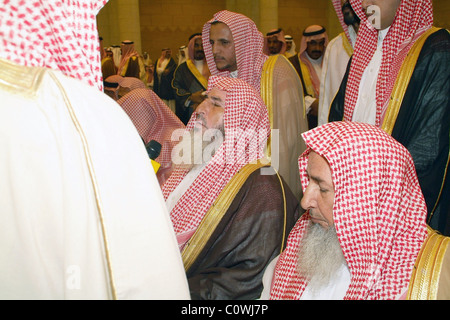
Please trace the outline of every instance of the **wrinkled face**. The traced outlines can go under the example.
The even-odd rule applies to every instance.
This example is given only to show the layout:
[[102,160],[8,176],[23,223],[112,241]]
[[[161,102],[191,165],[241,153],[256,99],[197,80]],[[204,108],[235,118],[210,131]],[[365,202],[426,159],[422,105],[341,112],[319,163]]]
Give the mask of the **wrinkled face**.
[[313,40],[307,42],[307,48],[306,50],[309,57],[315,60],[319,59],[324,54],[325,48],[325,38],[321,39]]
[[227,25],[223,23],[219,22],[211,25],[210,34],[210,43],[212,47],[212,51],[215,63],[218,70],[237,71],[237,66],[235,50],[235,46],[231,31]]
[[385,29],[390,26],[393,22],[398,8],[402,0],[362,0],[362,7],[368,18],[375,28],[381,30]]
[[224,134],[224,113],[225,105],[226,91],[217,88],[213,88],[205,97],[205,100],[197,107],[196,111],[197,115],[197,119],[196,128],[201,127],[202,133],[209,129],[216,129],[221,130]]
[[311,150],[308,157],[308,162],[306,171],[309,181],[308,185],[304,193],[301,202],[302,209],[309,210],[312,222],[321,225],[324,229],[334,226],[333,209],[335,193],[332,178],[330,166],[326,160],[315,152]]
[[278,40],[277,35],[276,37],[275,35],[268,38],[268,46],[269,52],[271,55],[280,53],[282,46],[282,42]]
[[198,38],[196,38],[194,44],[194,59],[197,60],[203,60],[205,57],[204,51],[203,49],[202,38],[200,37]]

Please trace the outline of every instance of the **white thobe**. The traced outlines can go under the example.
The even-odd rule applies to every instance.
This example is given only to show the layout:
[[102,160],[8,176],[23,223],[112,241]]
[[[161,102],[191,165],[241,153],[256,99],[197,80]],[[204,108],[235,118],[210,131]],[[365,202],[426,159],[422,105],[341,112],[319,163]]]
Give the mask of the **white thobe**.
[[189,293],[186,276],[171,223],[160,188],[143,143],[130,119],[116,102],[98,90],[50,69],[21,67],[0,59],[0,177],[0,291],[0,299],[189,299]]
[[[346,71],[347,65],[351,55],[349,53],[345,48],[344,42],[347,42],[345,33],[342,33],[329,42],[326,49],[323,60],[322,68],[320,91],[318,111],[318,126],[328,122],[329,108],[335,96],[338,91]],[[351,43],[353,47],[356,40],[356,33],[351,25],[348,29],[350,36]]]
[[371,60],[365,70],[361,78],[359,89],[358,97],[351,121],[367,123],[374,125],[376,124],[376,87],[378,75],[381,66],[382,58],[382,44],[385,37],[390,28],[391,27],[378,31],[378,37],[377,48]]

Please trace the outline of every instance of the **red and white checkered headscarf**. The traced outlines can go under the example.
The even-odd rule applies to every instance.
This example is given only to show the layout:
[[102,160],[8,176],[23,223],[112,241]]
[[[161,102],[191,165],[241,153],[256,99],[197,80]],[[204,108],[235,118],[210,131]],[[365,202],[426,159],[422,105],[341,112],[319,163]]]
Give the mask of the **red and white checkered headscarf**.
[[104,91],[115,100],[119,100],[119,93],[123,88],[128,90],[124,92],[128,92],[136,89],[147,88],[143,81],[137,78],[133,77],[124,77],[116,74],[108,77],[104,80],[108,83],[113,84],[118,84],[118,87],[105,86]]
[[45,67],[62,71],[65,75],[82,80],[91,85],[103,90],[99,42],[96,20],[96,15],[108,0],[0,0],[0,44],[2,48],[0,52],[0,57],[21,65]]
[[146,144],[152,140],[158,141],[162,145],[161,153],[155,161],[161,164],[160,170],[164,170],[164,168],[170,168],[172,163],[171,156],[172,148],[176,143],[171,140],[172,132],[177,129],[185,129],[184,125],[179,119],[159,97],[151,90],[147,88],[139,88],[131,91],[117,101],[131,119],[139,134]]
[[260,91],[262,70],[264,63],[269,57],[263,53],[264,37],[253,21],[244,15],[224,10],[215,14],[211,20],[204,25],[202,35],[203,45],[208,66],[212,75],[229,76],[230,71],[219,71],[215,64],[209,37],[212,22],[218,21],[224,23],[230,28],[233,38],[235,46],[236,59],[238,70],[238,77],[244,80]]
[[[270,132],[270,127],[267,110],[258,92],[251,86],[241,79],[211,76],[208,85],[208,91],[215,87],[226,91],[224,118],[225,139],[209,162],[176,204],[170,214],[181,248],[188,239],[181,240],[181,235],[193,232],[220,193],[233,176],[245,165],[263,157],[266,140]],[[165,199],[170,195],[186,175],[186,170],[176,169],[162,188]],[[196,113],[194,113],[187,125],[187,130],[192,130],[196,119]]]
[[[383,42],[382,47],[383,52],[381,65],[376,86],[376,102],[377,106],[376,119],[376,125],[381,126],[389,102],[389,98],[402,63],[411,47],[418,38],[421,35],[432,26],[433,22],[432,0],[402,0],[397,11],[396,16]],[[358,96],[360,82],[364,71],[376,50],[378,36],[378,32],[369,22],[362,9],[362,0],[350,0],[351,5],[356,14],[361,18],[361,21],[355,46],[348,80],[346,88],[344,120],[351,120]]]
[[[331,169],[335,192],[333,215],[337,235],[351,274],[351,281],[344,299],[396,299],[407,290],[410,278],[416,258],[427,235],[426,219],[427,209],[418,181],[412,157],[403,146],[382,130],[372,125],[353,122],[332,122],[304,133],[303,137],[308,147],[299,159],[300,176],[304,191],[308,184],[306,169],[309,153],[312,149],[327,160]],[[289,235],[286,249],[281,255],[276,267],[271,295],[272,299],[299,299],[307,286],[305,280],[296,271],[299,244],[310,221],[308,211],[299,220]]]
[[143,81],[137,78],[133,77],[125,77],[118,75],[113,75],[104,80],[110,83],[117,83],[120,87],[128,89],[131,91],[132,90],[138,89],[147,88]]

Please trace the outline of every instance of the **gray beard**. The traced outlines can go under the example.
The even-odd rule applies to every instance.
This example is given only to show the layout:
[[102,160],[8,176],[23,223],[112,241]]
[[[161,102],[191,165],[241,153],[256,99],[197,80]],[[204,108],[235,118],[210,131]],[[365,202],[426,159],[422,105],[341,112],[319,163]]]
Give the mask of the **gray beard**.
[[195,166],[204,164],[209,162],[223,142],[223,129],[221,128],[215,130],[210,130],[206,136],[199,130],[195,129],[189,132],[185,133],[181,141],[177,144],[172,152],[172,159],[174,168],[191,169]]
[[297,270],[301,276],[305,277],[308,283],[308,288],[315,292],[319,291],[330,283],[333,279],[337,277],[338,271],[346,262],[344,255],[337,237],[335,228],[333,227],[326,229],[317,224],[310,223],[301,242],[298,254]]

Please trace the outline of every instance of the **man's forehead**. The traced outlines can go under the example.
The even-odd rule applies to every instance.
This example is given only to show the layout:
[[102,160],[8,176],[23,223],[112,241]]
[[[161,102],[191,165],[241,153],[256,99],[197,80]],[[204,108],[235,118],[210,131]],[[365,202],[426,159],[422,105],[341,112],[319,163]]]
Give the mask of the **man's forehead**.
[[319,39],[313,39],[308,41],[307,43],[321,43],[325,42],[325,38],[321,38]]
[[205,95],[209,98],[219,99],[223,101],[225,101],[226,96],[227,92],[224,90],[218,87],[214,87]]
[[217,21],[211,24],[210,33],[210,35],[213,30],[216,32],[221,32],[222,36],[224,34],[230,34],[228,35],[232,36],[232,34],[231,30],[228,25],[222,22],[218,21]]

